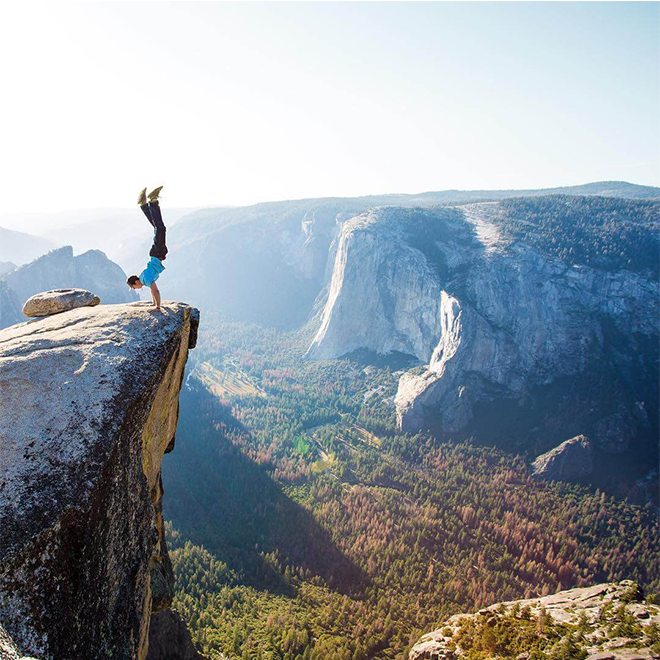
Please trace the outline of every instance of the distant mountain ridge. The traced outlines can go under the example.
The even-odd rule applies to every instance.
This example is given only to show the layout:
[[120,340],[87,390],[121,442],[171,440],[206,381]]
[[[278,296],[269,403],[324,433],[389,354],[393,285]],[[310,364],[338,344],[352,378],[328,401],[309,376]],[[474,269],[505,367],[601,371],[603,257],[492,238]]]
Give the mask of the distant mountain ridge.
[[438,199],[446,198],[464,201],[480,198],[485,201],[503,199],[511,197],[519,197],[538,196],[554,194],[615,197],[630,199],[660,199],[660,187],[639,185],[621,181],[603,181],[576,185],[536,189],[482,190],[473,190],[469,191],[453,190],[421,193],[417,195],[411,195],[412,198],[431,197]]
[[6,229],[0,226],[0,262],[10,262],[19,265],[29,262],[47,252],[55,247],[56,243],[49,239],[14,230]]
[[107,258],[103,252],[96,250],[91,250],[80,255],[74,256],[72,246],[66,246],[50,252],[27,264],[0,277],[0,329],[27,320],[21,313],[23,305],[28,298],[39,292],[60,288],[79,288],[88,289],[100,297],[103,304],[137,301],[137,295],[127,287],[125,275],[121,267]]
[[[219,310],[230,317],[240,320],[284,327],[295,327],[305,322],[314,308],[317,297],[327,282],[334,257],[335,242],[345,221],[373,207],[384,206],[426,207],[484,201],[496,201],[513,197],[570,194],[638,199],[660,199],[660,188],[620,182],[596,182],[578,186],[520,191],[442,191],[413,194],[390,194],[348,198],[317,198],[261,203],[244,207],[207,208],[190,213],[168,231],[169,258],[163,282],[172,295],[185,298],[206,309]],[[129,262],[137,267],[148,248],[148,243],[135,244],[130,260],[122,259],[122,264]],[[167,225],[167,208],[163,209]]]
[[[20,260],[4,257],[19,264],[26,263],[57,247],[71,245],[77,254],[93,249],[100,249],[111,259],[124,266],[131,266],[131,247],[135,244],[140,244],[151,239],[152,231],[144,216],[135,204],[127,207],[117,208],[92,208],[53,212],[8,214],[0,212],[0,227],[4,227],[9,231],[25,232],[39,242],[36,249],[29,253],[25,259]],[[168,207],[167,225],[170,227],[181,218],[198,208],[196,207]],[[0,232],[0,261],[3,261],[3,236]],[[128,257],[127,261],[123,260],[124,254]],[[145,251],[141,248],[140,253]]]

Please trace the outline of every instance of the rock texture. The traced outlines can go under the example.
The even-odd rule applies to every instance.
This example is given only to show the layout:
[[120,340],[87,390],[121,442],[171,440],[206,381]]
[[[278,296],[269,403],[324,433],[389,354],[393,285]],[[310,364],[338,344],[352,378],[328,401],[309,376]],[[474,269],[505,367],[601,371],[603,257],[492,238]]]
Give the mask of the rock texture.
[[25,320],[20,309],[30,297],[38,293],[55,289],[78,288],[93,291],[106,304],[129,302],[137,300],[137,294],[126,286],[126,274],[118,265],[108,259],[102,251],[92,250],[74,257],[72,248],[68,246],[50,252],[34,261],[4,275],[0,280],[0,329]]
[[[510,408],[507,418],[516,419],[528,411],[536,411],[517,431],[519,437],[536,427],[533,445],[540,452],[571,434],[586,432],[600,450],[622,453],[641,432],[650,433],[649,421],[657,411],[657,348],[660,329],[660,286],[651,278],[625,270],[608,271],[567,264],[544,255],[529,246],[501,238],[496,217],[501,211],[496,203],[483,203],[438,210],[383,208],[372,210],[344,223],[339,234],[330,284],[318,331],[307,353],[315,359],[334,358],[363,347],[380,353],[399,351],[413,355],[429,366],[406,373],[401,378],[395,403],[400,427],[411,432],[429,426],[445,437],[467,432],[485,416],[476,413],[485,405],[501,402]],[[552,428],[553,415],[570,421],[561,428]]]
[[590,475],[594,469],[594,460],[592,443],[583,435],[579,435],[564,442],[553,449],[537,457],[533,463],[533,475],[541,478],[555,480],[573,480]]
[[42,317],[86,306],[94,306],[100,303],[99,297],[90,292],[83,289],[57,289],[36,294],[29,298],[25,303],[22,311],[25,316],[30,317]]
[[152,614],[149,632],[149,651],[146,660],[205,660],[203,656],[197,651],[192,641],[190,633],[182,620],[174,610],[167,608]]
[[0,624],[0,658],[3,660],[32,660],[32,659],[22,655],[22,654],[2,626]]
[[162,455],[173,448],[178,414],[178,396],[189,348],[195,346],[198,312],[184,304],[167,302],[161,314],[145,303],[85,307],[13,326],[0,333],[0,622],[21,652],[43,658],[146,658],[151,610],[170,605],[173,578],[163,534],[160,467]]
[[[468,645],[480,628],[489,627],[496,634],[508,631],[508,639],[516,639],[516,629],[531,624],[535,635],[544,636],[536,630],[544,628],[538,622],[539,616],[548,617],[548,650],[552,648],[554,636],[560,639],[553,644],[562,644],[562,639],[572,633],[576,642],[572,653],[550,657],[572,657],[590,660],[649,660],[659,657],[658,647],[648,641],[649,626],[660,624],[660,608],[644,601],[635,584],[630,580],[562,591],[546,597],[495,604],[474,614],[459,614],[452,617],[437,630],[422,637],[410,651],[409,660],[460,660],[467,657]],[[466,641],[461,645],[461,627],[466,631]],[[529,657],[525,650],[517,657],[523,660]]]
[[430,360],[437,341],[437,332],[443,321],[443,309],[446,304],[441,285],[423,253],[406,242],[404,222],[398,222],[404,212],[398,209],[370,211],[353,218],[343,225],[339,239],[328,297],[323,313],[320,327],[308,351],[309,356],[316,359],[327,359],[337,357],[359,348],[367,348],[383,353],[398,351],[414,355],[426,363]]

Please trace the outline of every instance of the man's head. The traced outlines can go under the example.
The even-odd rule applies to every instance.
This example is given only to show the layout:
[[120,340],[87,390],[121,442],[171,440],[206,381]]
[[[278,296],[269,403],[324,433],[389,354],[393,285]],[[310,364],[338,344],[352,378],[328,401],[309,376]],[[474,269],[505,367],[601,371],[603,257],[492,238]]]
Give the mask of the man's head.
[[144,286],[137,275],[130,275],[132,276],[128,277],[127,282],[128,286],[132,289],[140,289]]

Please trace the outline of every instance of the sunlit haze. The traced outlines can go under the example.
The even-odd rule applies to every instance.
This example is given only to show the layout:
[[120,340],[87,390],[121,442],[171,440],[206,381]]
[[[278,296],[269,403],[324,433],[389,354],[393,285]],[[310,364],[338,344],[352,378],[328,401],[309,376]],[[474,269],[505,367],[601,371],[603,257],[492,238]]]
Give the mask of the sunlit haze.
[[39,4],[13,2],[0,12],[0,56],[2,60],[2,144],[0,213],[132,205],[139,187],[165,184],[165,202],[171,206],[237,205],[276,199],[449,189],[524,188],[577,184],[597,180],[625,180],[641,184],[660,185],[658,3],[422,3],[292,4],[140,3]]

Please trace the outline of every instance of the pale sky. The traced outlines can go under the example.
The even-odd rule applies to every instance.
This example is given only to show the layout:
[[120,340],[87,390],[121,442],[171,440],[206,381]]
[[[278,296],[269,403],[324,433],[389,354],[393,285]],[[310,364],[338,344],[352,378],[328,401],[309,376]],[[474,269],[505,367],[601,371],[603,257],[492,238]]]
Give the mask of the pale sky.
[[612,179],[660,185],[660,3],[134,3],[36,3],[14,0],[0,8],[0,191],[0,212],[42,211],[105,206],[131,206],[140,187],[165,184],[166,202],[174,206],[237,205],[277,199],[433,190],[549,187]]

